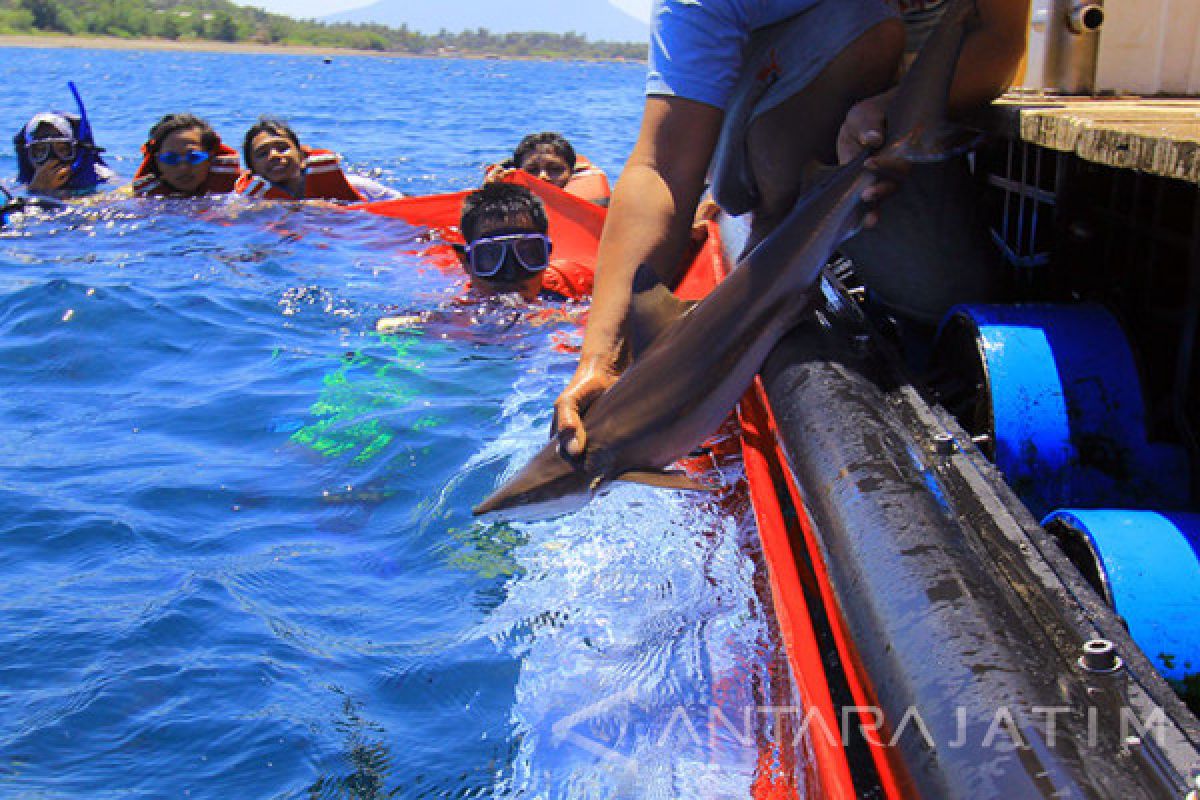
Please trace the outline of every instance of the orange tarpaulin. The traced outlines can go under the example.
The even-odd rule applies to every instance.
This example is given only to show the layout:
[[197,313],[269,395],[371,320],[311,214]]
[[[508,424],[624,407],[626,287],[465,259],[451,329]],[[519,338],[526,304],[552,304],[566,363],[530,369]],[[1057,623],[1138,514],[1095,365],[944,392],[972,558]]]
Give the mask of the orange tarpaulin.
[[[549,223],[548,234],[553,244],[553,260],[571,262],[594,272],[599,241],[608,209],[577,197],[523,172],[516,172],[504,179],[528,188],[544,202]],[[357,207],[368,212],[402,220],[412,225],[434,229],[445,243],[458,244],[464,242],[458,227],[463,203],[470,190],[444,194],[403,198],[365,204]],[[690,300],[699,299],[711,288],[715,267],[721,257],[715,223],[708,222],[701,247],[689,252],[690,264],[675,292],[681,297]],[[435,246],[425,253],[441,266],[457,268],[457,258]]]
[[[595,267],[597,245],[606,215],[606,209],[568,193],[546,182],[522,172],[516,172],[505,180],[528,188],[544,202],[549,222],[549,236],[553,244],[553,258],[571,261],[590,269]],[[446,194],[403,198],[365,204],[357,207],[368,212],[399,219],[413,225],[435,229],[446,242],[461,244],[463,240],[458,227],[463,203],[469,191]]]

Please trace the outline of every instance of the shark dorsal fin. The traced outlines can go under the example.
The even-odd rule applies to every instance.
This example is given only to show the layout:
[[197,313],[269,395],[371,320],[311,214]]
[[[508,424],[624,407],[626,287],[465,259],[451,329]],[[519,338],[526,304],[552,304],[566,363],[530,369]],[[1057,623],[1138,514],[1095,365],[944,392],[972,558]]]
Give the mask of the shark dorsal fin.
[[714,487],[689,477],[686,473],[676,470],[632,470],[621,474],[616,480],[637,483],[658,488],[710,492],[715,491]]
[[[886,111],[886,129],[888,144],[915,135],[922,138],[921,128],[932,132],[942,126],[946,117],[946,105],[966,31],[977,23],[978,17],[975,0],[949,0],[939,22],[927,39],[913,63],[896,88]],[[924,145],[923,150],[932,151],[933,147]]]
[[811,191],[815,188],[832,179],[839,171],[838,165],[826,164],[816,160],[810,162],[803,168],[801,181],[805,192]]
[[650,265],[642,264],[635,274],[627,327],[628,339],[634,359],[640,356],[661,333],[691,309],[694,304],[678,299],[664,284]]

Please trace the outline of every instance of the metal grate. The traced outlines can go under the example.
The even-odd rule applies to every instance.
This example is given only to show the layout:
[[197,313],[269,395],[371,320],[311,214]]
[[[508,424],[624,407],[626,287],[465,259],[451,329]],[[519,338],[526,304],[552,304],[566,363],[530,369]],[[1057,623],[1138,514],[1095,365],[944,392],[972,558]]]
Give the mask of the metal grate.
[[1050,260],[1050,227],[1053,223],[1053,212],[1058,192],[1056,180],[1062,169],[1062,154],[1048,152],[1021,141],[1008,141],[1000,144],[1001,152],[984,153],[983,160],[992,166],[986,173],[987,183],[1001,193],[1000,212],[991,232],[1007,261],[1014,269],[1022,271],[1047,265]]

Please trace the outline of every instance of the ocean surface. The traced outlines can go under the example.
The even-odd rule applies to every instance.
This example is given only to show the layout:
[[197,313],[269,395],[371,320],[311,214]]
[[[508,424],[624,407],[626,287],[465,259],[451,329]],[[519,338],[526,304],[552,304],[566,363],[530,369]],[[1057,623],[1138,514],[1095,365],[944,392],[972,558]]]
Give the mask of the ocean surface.
[[[770,770],[772,728],[755,708],[786,702],[750,514],[735,461],[714,474],[727,487],[711,499],[623,485],[574,516],[531,524],[477,523],[468,509],[545,441],[552,400],[570,375],[580,330],[571,322],[535,326],[505,304],[471,310],[469,323],[376,334],[380,316],[438,308],[461,291],[461,278],[422,259],[423,231],[369,214],[292,206],[120,199],[18,221],[0,232],[0,798],[747,798]],[[260,113],[288,118],[306,143],[341,151],[350,167],[413,195],[470,187],[528,131],[558,130],[615,178],[637,130],[643,68],[637,65],[333,57],[0,49],[0,121],[13,133],[37,110],[74,108],[64,82],[77,81],[111,166],[128,180],[147,130],[162,113],[188,110],[204,116],[233,144]],[[15,175],[14,155],[3,149],[0,176]]]

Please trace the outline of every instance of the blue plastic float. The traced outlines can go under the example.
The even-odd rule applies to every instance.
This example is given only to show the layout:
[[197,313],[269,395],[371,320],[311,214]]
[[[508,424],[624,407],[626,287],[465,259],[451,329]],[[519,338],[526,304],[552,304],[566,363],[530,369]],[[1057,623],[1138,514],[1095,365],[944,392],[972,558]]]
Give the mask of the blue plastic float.
[[1105,309],[1094,305],[1040,305],[969,305],[953,308],[943,325],[940,336],[967,334],[974,337],[982,362],[989,402],[996,465],[1031,511],[1040,516],[1060,507],[1182,508],[1188,501],[1189,483],[1186,453],[1181,447],[1148,442],[1145,407],[1136,362],[1119,324]]
[[1094,564],[1084,565],[1087,573],[1093,566],[1106,602],[1125,620],[1133,638],[1164,675],[1177,680],[1200,671],[1200,625],[1196,624],[1200,610],[1200,514],[1121,510],[1059,510],[1048,516],[1042,525],[1084,545]]

